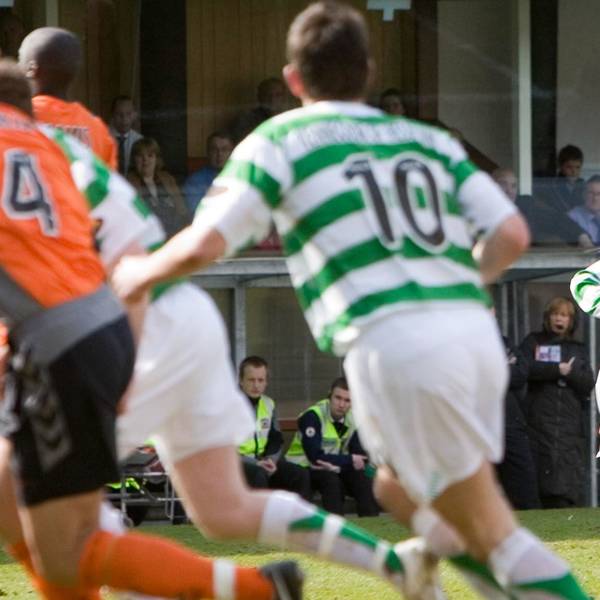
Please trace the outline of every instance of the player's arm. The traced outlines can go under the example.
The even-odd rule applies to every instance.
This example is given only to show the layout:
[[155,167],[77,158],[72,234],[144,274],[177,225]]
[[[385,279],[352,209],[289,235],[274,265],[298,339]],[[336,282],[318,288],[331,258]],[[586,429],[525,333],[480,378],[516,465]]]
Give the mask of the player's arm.
[[497,280],[504,270],[514,263],[521,254],[527,250],[530,239],[528,227],[523,217],[516,213],[503,220],[490,236],[480,242],[479,251],[479,266],[484,283],[491,283]]

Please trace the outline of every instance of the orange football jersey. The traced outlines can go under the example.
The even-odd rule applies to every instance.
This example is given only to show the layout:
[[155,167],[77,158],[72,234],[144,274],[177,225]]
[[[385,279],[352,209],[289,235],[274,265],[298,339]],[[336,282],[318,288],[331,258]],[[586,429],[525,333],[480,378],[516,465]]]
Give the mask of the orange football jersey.
[[58,128],[75,137],[88,146],[106,163],[114,170],[118,168],[117,148],[114,140],[104,122],[78,102],[68,102],[52,96],[44,95],[39,95],[32,98],[35,119]]
[[70,173],[70,166],[60,148],[38,130],[33,120],[12,106],[0,103],[0,265],[16,283],[45,307],[50,307],[93,292],[103,283],[106,275],[93,246],[93,226],[86,201],[76,188]]

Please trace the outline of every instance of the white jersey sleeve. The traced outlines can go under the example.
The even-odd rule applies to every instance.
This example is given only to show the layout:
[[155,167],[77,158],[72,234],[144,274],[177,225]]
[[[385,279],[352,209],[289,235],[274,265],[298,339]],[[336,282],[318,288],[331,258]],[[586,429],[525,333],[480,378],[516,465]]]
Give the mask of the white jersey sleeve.
[[517,212],[516,207],[489,175],[481,171],[475,171],[463,182],[458,191],[457,198],[463,209],[465,218],[471,223],[474,230],[483,233],[484,237],[490,236],[501,223]]
[[265,138],[256,133],[250,135],[237,147],[221,173],[215,180],[212,187],[199,205],[194,221],[194,226],[206,229],[216,228],[223,236],[226,241],[226,255],[230,256],[245,248],[256,244],[267,236],[271,227],[271,210],[276,207],[291,181],[290,168],[280,148]]

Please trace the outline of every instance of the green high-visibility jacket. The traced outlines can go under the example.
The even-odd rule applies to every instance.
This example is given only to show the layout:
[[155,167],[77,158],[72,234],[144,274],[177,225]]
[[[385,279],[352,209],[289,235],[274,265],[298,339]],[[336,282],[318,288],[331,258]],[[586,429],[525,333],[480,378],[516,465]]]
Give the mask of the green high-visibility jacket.
[[255,431],[253,437],[249,439],[239,446],[238,450],[240,454],[247,456],[252,456],[259,457],[263,454],[267,444],[270,429],[271,429],[275,406],[275,402],[270,397],[263,395],[259,400],[256,409],[256,418]]
[[[356,430],[356,426],[351,411],[346,414],[344,422],[348,429],[341,438],[334,426],[334,422],[331,416],[330,410],[329,399],[323,399],[303,412],[300,417],[310,411],[315,412],[319,418],[321,424],[322,440],[321,445],[324,453],[337,455],[347,453],[350,439]],[[305,467],[310,467],[310,462],[304,452],[301,433],[297,432],[294,437],[286,455],[286,460]]]

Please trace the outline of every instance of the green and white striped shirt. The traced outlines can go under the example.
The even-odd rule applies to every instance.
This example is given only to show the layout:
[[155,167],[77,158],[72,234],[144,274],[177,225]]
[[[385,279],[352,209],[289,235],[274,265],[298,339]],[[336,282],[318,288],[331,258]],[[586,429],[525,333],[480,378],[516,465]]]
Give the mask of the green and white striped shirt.
[[600,317],[600,261],[597,261],[586,268],[579,271],[572,278],[570,284],[571,293],[574,299],[581,309],[588,314],[595,317]]
[[444,131],[405,119],[394,118],[362,104],[326,101],[285,113],[262,124],[235,149],[234,153],[199,208],[194,226],[218,229],[226,241],[229,255],[265,236],[273,218],[282,240],[292,283],[314,337],[321,349],[344,355],[361,327],[376,318],[402,309],[436,305],[449,306],[473,302],[481,304],[488,301],[471,251],[474,232],[490,232],[516,211],[501,190],[469,161],[461,145]]

